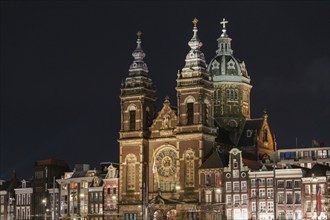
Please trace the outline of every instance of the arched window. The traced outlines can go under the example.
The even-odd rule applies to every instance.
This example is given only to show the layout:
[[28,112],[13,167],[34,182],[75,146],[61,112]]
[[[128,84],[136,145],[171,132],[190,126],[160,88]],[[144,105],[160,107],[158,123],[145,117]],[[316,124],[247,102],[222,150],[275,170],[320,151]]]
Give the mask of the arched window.
[[185,100],[187,104],[187,125],[192,125],[194,122],[194,103],[195,101],[193,97],[189,97]]
[[127,190],[135,190],[135,178],[136,174],[135,170],[136,166],[135,167],[136,160],[136,156],[132,154],[130,154],[126,156],[126,176]]
[[238,100],[238,90],[236,88],[234,91],[234,100]]
[[185,178],[185,187],[194,187],[194,172],[195,168],[194,163],[194,152],[191,150],[187,150],[185,154],[185,171],[186,169]]
[[129,113],[129,130],[135,130],[136,128],[136,107],[134,105],[130,105],[128,109]]

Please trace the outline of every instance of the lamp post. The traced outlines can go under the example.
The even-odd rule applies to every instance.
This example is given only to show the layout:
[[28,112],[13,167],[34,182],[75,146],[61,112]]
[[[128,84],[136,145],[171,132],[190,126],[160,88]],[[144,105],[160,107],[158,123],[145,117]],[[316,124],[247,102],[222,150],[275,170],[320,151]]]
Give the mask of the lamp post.
[[258,210],[259,204],[259,183],[260,179],[258,177],[256,180],[256,220],[258,220],[258,214],[259,208]]
[[44,219],[46,220],[46,215],[47,215],[46,211],[47,201],[45,197],[43,200],[42,198],[42,204],[44,204]]

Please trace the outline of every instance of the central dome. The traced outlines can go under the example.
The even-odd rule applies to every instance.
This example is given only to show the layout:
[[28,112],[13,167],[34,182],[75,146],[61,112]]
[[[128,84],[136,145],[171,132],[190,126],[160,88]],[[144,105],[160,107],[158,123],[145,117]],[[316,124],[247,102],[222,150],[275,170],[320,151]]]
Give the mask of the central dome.
[[250,84],[250,78],[245,67],[245,63],[240,61],[233,56],[233,51],[231,48],[231,43],[232,39],[227,35],[226,24],[229,22],[224,20],[220,22],[223,26],[222,33],[218,39],[217,38],[218,44],[218,48],[216,52],[216,57],[212,59],[207,69],[208,71],[210,80],[214,82],[241,82],[245,83]]
[[218,82],[224,81],[229,82],[243,82],[250,83],[250,78],[248,75],[245,65],[245,63],[240,61],[237,59],[231,54],[219,54],[214,58],[213,58],[208,66],[207,70],[208,70],[210,78],[211,81]]

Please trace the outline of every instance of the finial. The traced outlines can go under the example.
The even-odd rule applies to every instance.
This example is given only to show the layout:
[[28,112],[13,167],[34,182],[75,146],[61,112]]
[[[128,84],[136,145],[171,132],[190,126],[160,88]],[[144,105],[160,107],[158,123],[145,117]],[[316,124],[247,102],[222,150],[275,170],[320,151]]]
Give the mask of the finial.
[[225,18],[223,18],[223,19],[220,23],[222,26],[222,32],[221,37],[223,37],[227,36],[226,31],[226,24],[229,22],[225,20]]
[[268,117],[267,111],[268,110],[264,109],[263,114],[263,118],[267,119]]
[[197,26],[198,20],[197,18],[194,18],[192,22],[194,25],[193,29],[193,33],[194,33],[192,38],[188,43],[188,44],[192,49],[196,49],[201,47],[202,45],[202,44],[199,39],[197,35],[198,30]]
[[223,29],[226,29],[226,24],[229,22],[225,20],[225,18],[223,18],[223,20],[219,23],[222,24]]
[[138,39],[140,39],[142,34],[141,30],[140,32],[139,30],[136,35],[137,35]]
[[141,37],[142,33],[143,32],[139,31],[136,33],[137,37],[137,42],[136,40],[137,45],[136,49],[133,51],[132,55],[135,59],[136,60],[141,60],[139,61],[143,60],[144,56],[145,58],[145,53],[143,51],[141,47],[141,42],[142,44]]
[[196,28],[198,22],[200,21],[195,17],[192,22]]

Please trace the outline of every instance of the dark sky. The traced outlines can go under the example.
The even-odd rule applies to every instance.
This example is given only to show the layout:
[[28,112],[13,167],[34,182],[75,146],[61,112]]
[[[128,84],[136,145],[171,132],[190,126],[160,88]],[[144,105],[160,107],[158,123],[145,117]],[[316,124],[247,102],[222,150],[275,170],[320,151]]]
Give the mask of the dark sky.
[[330,106],[329,53],[330,7],[328,1],[267,1],[263,2],[255,1],[178,2],[80,1],[1,1],[1,135],[0,158],[0,178],[7,178],[14,168],[19,177],[29,178],[32,174],[33,164],[35,160],[52,158],[65,160],[72,168],[75,163],[90,163],[92,168],[97,167],[101,161],[118,161],[118,133],[120,126],[120,112],[119,97],[121,80],[127,76],[129,66],[134,58],[130,55],[136,46],[136,31],[142,30],[142,47],[147,55],[145,59],[158,93],[158,108],[160,108],[165,96],[169,95],[172,104],[176,104],[175,83],[177,70],[183,68],[185,57],[189,50],[187,43],[192,36],[192,20],[195,16],[199,19],[198,34],[204,45],[202,49],[208,62],[214,57],[221,29],[219,23],[224,16],[229,21],[227,32],[231,38],[235,57],[245,61],[253,86],[251,96],[251,107],[252,117],[260,117],[264,108],[268,111],[271,130],[276,136],[279,148],[294,147],[297,136],[299,145],[311,145],[312,138],[329,145],[330,121],[329,116]]

